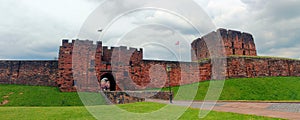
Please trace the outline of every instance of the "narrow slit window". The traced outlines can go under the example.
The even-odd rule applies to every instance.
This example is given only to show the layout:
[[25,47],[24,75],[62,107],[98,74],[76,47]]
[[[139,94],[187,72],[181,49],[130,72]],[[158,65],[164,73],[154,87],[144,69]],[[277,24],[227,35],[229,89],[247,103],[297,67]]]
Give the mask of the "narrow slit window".
[[90,67],[94,67],[95,65],[95,60],[91,60],[90,65]]
[[77,86],[77,81],[75,80],[73,80],[73,86]]
[[233,49],[233,55],[235,55],[235,49]]

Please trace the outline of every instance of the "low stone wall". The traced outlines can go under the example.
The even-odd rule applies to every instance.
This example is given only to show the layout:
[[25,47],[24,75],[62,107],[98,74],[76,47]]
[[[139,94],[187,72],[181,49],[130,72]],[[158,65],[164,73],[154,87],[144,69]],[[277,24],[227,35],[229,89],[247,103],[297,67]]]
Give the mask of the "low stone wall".
[[114,91],[110,91],[112,92],[104,92],[104,93],[109,100],[114,104],[123,104],[130,103],[141,102],[146,101],[144,100],[148,98],[152,99],[156,99],[169,100],[169,92],[165,92],[149,91],[130,91],[124,92],[118,91],[120,92]]
[[55,81],[57,77],[58,65],[58,61],[0,61],[0,84],[15,84],[28,85],[49,86],[57,86],[55,82]]

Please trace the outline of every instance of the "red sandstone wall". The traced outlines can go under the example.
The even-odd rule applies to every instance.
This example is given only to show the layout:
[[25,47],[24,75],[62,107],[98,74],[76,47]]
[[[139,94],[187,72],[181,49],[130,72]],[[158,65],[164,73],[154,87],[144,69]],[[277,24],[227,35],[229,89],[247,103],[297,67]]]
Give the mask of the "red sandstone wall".
[[[142,49],[138,50],[138,49],[123,47],[124,46],[118,47],[113,47],[109,48],[105,46],[102,46],[102,42],[97,42],[96,46],[92,41],[73,40],[70,44],[68,40],[63,40],[62,46],[60,47],[59,62],[58,69],[59,67],[59,77],[56,81],[62,91],[68,91],[68,92],[77,90],[82,91],[98,91],[100,87],[99,82],[103,75],[108,73],[113,75],[116,80],[127,78],[124,75],[124,73],[130,66],[135,65],[139,65],[140,62],[143,56],[142,53]],[[118,83],[120,81],[115,81]]]
[[[196,40],[191,44],[192,48],[192,55],[196,55],[191,60],[196,61],[200,59],[209,58],[210,56],[210,52],[211,52],[216,49],[222,50],[223,49],[219,48],[221,46],[212,46],[211,51],[208,50],[208,47],[206,42],[210,42],[217,41],[219,34],[222,39],[225,49],[225,51],[217,51],[220,52],[225,52],[226,56],[235,55],[255,56],[257,56],[256,49],[253,37],[251,34],[247,33],[242,33],[238,31],[229,30],[223,29],[218,29],[217,32],[212,32]],[[210,44],[213,45],[215,44]]]
[[[168,65],[172,67],[172,69],[170,72],[170,84],[171,86],[175,86],[194,83],[206,79],[207,75],[200,76],[198,64],[196,63],[179,62],[161,61],[153,61],[143,60],[140,65],[133,66],[129,69],[129,73],[130,79],[134,82],[133,86],[136,86],[135,90],[136,89],[158,88],[167,87],[169,86],[169,83],[168,74],[166,70],[166,66]],[[205,69],[206,70],[210,68]]]
[[[204,61],[198,64],[192,63],[183,63],[163,61],[146,61],[144,60],[140,66],[133,66],[132,68],[128,68],[130,72],[129,71],[129,75],[134,82],[136,84],[142,89],[146,87],[153,88],[168,87],[169,83],[166,75],[167,75],[166,71],[160,68],[165,68],[166,65],[171,65],[173,68],[170,73],[171,81],[171,86],[176,86],[184,84],[189,84],[193,83],[212,79],[212,65],[210,60]],[[266,58],[232,57],[228,57],[227,60],[227,68],[226,73],[227,71],[226,78],[245,78],[256,77],[279,76],[300,76],[300,61],[292,60],[287,60],[275,58]],[[152,79],[164,82],[154,82],[154,84],[149,84]],[[155,73],[150,73],[152,68]],[[154,76],[156,77],[151,77],[150,75]]]
[[138,89],[131,80],[131,77],[135,77],[141,72],[139,68],[141,68],[141,63],[143,56],[142,49],[129,48],[122,46],[120,47],[112,48],[112,52],[113,51],[111,54],[112,60],[110,61],[111,65],[111,71],[110,71],[115,77],[116,82],[118,86],[117,85],[117,90],[121,90],[119,89],[126,90],[134,90]]
[[[96,80],[100,80],[102,77],[102,75],[109,73],[113,75],[116,81],[117,85],[117,90],[133,90],[149,88],[159,88],[169,86],[168,78],[165,69],[167,64],[172,66],[171,77],[171,85],[176,86],[182,84],[188,84],[196,82],[200,79],[204,80],[211,77],[204,74],[202,74],[201,78],[195,76],[200,76],[199,69],[196,63],[184,63],[161,61],[143,61],[143,50],[141,49],[128,48],[123,46],[119,47],[102,47],[102,43],[99,41],[96,47],[91,41],[83,41],[77,40],[70,43],[64,39],[63,44],[60,48],[59,65],[59,78],[57,79],[57,83],[62,91],[71,91],[80,90],[84,91],[89,90],[97,90],[99,87],[98,81],[93,81],[96,79],[93,77],[97,76]],[[209,68],[202,69],[203,72],[207,72]],[[74,87],[74,79],[77,84]],[[161,81],[165,81],[162,84]],[[151,83],[150,81],[155,81]],[[180,79],[183,78],[183,81]],[[91,62],[94,61],[95,63]]]
[[99,89],[98,81],[100,74],[101,64],[100,66],[101,61],[102,49],[102,43],[98,41],[97,45],[94,45],[92,41],[86,41],[74,40],[70,44],[68,40],[63,40],[62,46],[60,47],[59,62],[58,68],[59,68],[58,74],[59,74],[57,81],[56,81],[62,91],[68,91],[68,92],[77,90],[82,91],[92,90],[97,91],[97,89]]
[[97,91],[101,88],[100,87],[98,83],[97,75],[95,69],[96,62],[95,58],[97,54],[96,53],[97,49],[97,45],[93,44],[93,42],[91,41],[82,41],[76,40],[74,43],[72,58],[72,62],[74,79],[76,83],[77,90],[80,91],[87,91],[91,90],[93,91]]
[[198,39],[194,41],[191,45],[192,45],[192,60],[195,61],[199,60],[200,59],[209,58],[210,54],[205,41],[204,42],[203,38],[198,38]]
[[275,76],[300,76],[300,61],[296,60],[287,60],[275,58],[258,58],[236,57],[232,57],[227,59],[228,64],[227,62],[227,73],[228,71],[227,77],[230,78],[252,77],[256,77]]
[[62,46],[61,46],[59,51],[58,68],[59,68],[58,73],[58,77],[56,81],[57,84],[61,91],[71,91],[76,89],[73,86],[73,80],[72,63],[72,59],[73,43],[69,43],[68,40],[63,40],[62,42]]
[[[62,91],[70,91],[81,90],[83,91],[90,90],[94,91],[100,88],[98,81],[106,74],[112,74],[116,81],[117,86],[117,90],[136,90],[150,88],[155,88],[168,87],[169,85],[168,77],[165,69],[167,65],[172,66],[172,70],[170,73],[171,80],[170,85],[175,86],[213,79],[217,79],[212,77],[212,69],[213,67],[210,60],[203,61],[200,63],[196,63],[161,61],[142,60],[143,56],[143,51],[141,48],[140,50],[132,48],[122,47],[103,47],[101,42],[98,42],[96,46],[90,41],[77,41],[78,43],[74,49],[74,45],[75,41],[68,43],[68,41],[63,41],[63,44],[60,48],[60,52],[58,70],[59,75],[57,81],[56,81]],[[300,61],[271,58],[239,57],[232,57],[227,58],[227,70],[225,74],[227,78],[253,77],[270,76],[300,76]],[[226,40],[234,39],[238,40],[247,41],[246,39],[251,42],[252,36],[245,33],[235,35],[229,31],[229,35],[233,35]],[[255,45],[251,43],[244,47],[250,50],[250,55],[256,55],[256,51],[254,51]],[[79,84],[81,85],[74,86],[74,76]],[[193,42],[194,47],[198,46],[201,42]],[[237,46],[239,46],[240,42],[236,42]],[[229,41],[225,43],[229,46]],[[238,50],[237,53],[241,53]]]
[[15,84],[28,85],[49,86],[56,86],[55,81],[57,77],[57,73],[58,69],[57,64],[59,63],[56,61],[0,61],[0,84]]
[[300,76],[300,62],[298,61],[289,61],[290,76]]

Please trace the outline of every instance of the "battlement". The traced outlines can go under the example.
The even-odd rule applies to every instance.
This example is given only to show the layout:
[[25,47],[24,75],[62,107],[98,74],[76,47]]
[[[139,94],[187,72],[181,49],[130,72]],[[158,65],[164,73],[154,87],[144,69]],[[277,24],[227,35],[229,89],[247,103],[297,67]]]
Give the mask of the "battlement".
[[94,46],[96,45],[98,48],[101,48],[101,51],[105,51],[106,52],[110,51],[119,50],[125,52],[130,52],[135,51],[141,53],[143,52],[143,49],[141,48],[134,48],[126,46],[118,46],[120,47],[112,46],[101,46],[103,45],[102,41],[97,41],[96,44],[93,43],[95,42],[88,40],[81,40],[77,39],[75,40],[63,39],[62,42],[62,46],[60,47],[73,47],[75,43],[79,45],[87,45]]
[[103,50],[106,51],[118,50],[125,51],[139,51],[139,52],[144,50],[141,48],[135,48],[124,46],[114,47],[116,46],[102,46]]
[[221,35],[223,39],[227,39],[225,38],[233,40],[236,39],[241,40],[241,41],[246,43],[249,42],[254,42],[253,36],[249,33],[239,31],[233,30],[229,30],[221,28],[216,31],[216,32],[221,34],[219,35]]
[[[75,40],[63,39],[62,42],[62,46],[67,45],[73,44],[72,45],[75,43],[80,44],[92,45],[95,43],[93,41],[87,40],[81,40],[77,39]],[[101,40],[100,42],[97,42],[97,44],[102,44]]]

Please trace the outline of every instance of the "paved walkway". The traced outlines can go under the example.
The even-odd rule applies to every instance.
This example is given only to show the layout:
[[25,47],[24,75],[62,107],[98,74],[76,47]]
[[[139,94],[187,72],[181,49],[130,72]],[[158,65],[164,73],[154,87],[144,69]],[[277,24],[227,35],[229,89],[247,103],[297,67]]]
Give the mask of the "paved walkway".
[[[212,106],[214,111],[229,112],[236,113],[253,115],[270,117],[287,119],[296,120],[300,120],[300,103],[274,103],[254,102],[218,102],[214,105],[213,103],[206,102],[204,107],[202,108],[204,109],[208,109]],[[186,101],[173,101],[173,105],[184,106],[189,106],[192,108],[201,108],[204,102],[193,102],[190,106],[190,102]],[[169,101],[160,100],[148,99],[145,101],[152,102],[157,102],[162,103],[169,104]]]

